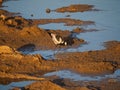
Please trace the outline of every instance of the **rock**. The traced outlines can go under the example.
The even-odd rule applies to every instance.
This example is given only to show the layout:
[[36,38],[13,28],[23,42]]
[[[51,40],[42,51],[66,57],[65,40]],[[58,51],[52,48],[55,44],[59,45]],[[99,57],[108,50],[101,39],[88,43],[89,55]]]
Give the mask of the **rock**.
[[86,87],[81,87],[80,90],[91,90]]
[[78,33],[84,32],[83,29],[82,29],[78,27],[76,28],[71,32]]
[[33,17],[35,15],[31,14],[30,16]]
[[13,53],[15,51],[13,49],[8,46],[0,46],[0,54],[3,53]]
[[0,78],[4,78],[15,79],[19,79],[32,80],[39,80],[37,81],[45,80],[45,78],[39,78],[37,77],[24,74],[15,74],[13,73],[9,74],[11,73],[0,72]]
[[33,44],[28,44],[24,45],[17,49],[19,51],[21,51],[25,53],[26,54],[30,52],[33,52],[35,48],[35,45]]
[[6,16],[2,14],[0,15],[0,19],[5,20],[6,18]]
[[18,87],[16,87],[11,90],[22,90]]
[[2,1],[4,0],[0,0],[0,3],[4,2]]
[[46,13],[50,13],[51,11],[48,7],[46,10]]
[[66,15],[66,17],[70,17],[70,15]]
[[10,19],[6,21],[7,26],[8,25],[12,25],[13,24],[13,20],[11,19]]
[[75,4],[67,6],[66,6],[59,8],[58,8],[54,11],[63,13],[66,12],[80,12],[89,11],[93,10],[93,5],[81,4]]
[[44,61],[42,56],[40,55],[24,55],[17,51],[7,46],[0,46],[0,71],[3,72],[7,72],[12,73],[10,72],[19,73],[17,72],[21,73],[19,72],[24,73],[32,73],[37,72],[41,70],[45,70],[46,67],[43,67],[41,66]]
[[108,82],[111,83],[116,83],[118,81],[115,79],[109,79]]
[[40,81],[38,82],[33,83],[30,85],[26,86],[24,90],[67,90],[49,81]]

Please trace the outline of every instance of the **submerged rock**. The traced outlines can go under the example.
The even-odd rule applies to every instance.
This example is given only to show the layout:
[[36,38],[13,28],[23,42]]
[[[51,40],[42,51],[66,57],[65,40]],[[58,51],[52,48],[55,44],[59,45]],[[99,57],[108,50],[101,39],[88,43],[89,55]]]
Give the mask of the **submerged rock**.
[[0,3],[4,2],[2,1],[4,0],[0,0]]

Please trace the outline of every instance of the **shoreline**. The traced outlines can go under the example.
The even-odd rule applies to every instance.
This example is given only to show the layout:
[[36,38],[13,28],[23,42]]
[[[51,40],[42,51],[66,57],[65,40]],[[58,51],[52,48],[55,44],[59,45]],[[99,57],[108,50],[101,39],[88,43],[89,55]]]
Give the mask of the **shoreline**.
[[[58,23],[66,23],[66,25],[75,25],[88,24],[92,24],[95,22],[89,21],[85,21],[77,20],[69,18],[49,19],[45,19],[37,20],[26,19],[20,16],[13,16],[11,13],[4,10],[0,10],[0,14],[4,14],[5,15],[5,19],[1,16],[0,23],[0,28],[1,26],[0,33],[0,74],[0,78],[7,79],[11,79],[11,81],[15,79],[22,80],[20,79],[31,80],[41,80],[30,85],[24,87],[24,90],[35,88],[37,86],[39,87],[38,88],[46,86],[46,90],[49,86],[51,86],[51,90],[55,88],[55,89],[60,90],[94,90],[107,90],[105,89],[113,90],[108,88],[109,84],[111,88],[116,87],[118,89],[120,89],[118,86],[120,85],[120,81],[115,79],[113,79],[103,80],[96,83],[96,82],[89,81],[89,86],[88,84],[84,82],[85,85],[81,85],[84,83],[82,82],[75,82],[68,79],[62,79],[58,77],[53,77],[52,80],[47,80],[47,78],[38,78],[45,73],[47,73],[52,71],[68,69],[72,70],[78,73],[89,74],[87,75],[91,74],[94,75],[104,73],[113,73],[115,70],[120,69],[120,58],[119,54],[120,52],[120,41],[109,41],[104,44],[106,48],[107,49],[101,50],[89,51],[81,52],[59,53],[55,54],[56,59],[58,60],[46,60],[40,55],[25,55],[17,51],[21,48],[32,46],[34,51],[35,50],[42,50],[63,48],[67,48],[76,47],[86,43],[86,41],[82,39],[79,39],[75,37],[68,37],[72,34],[75,33],[75,34],[79,33],[86,32],[86,31],[80,28],[75,28],[72,32],[65,30],[66,31],[58,30],[47,30],[39,28],[38,28],[37,24]],[[56,47],[48,33],[54,33],[59,35],[63,37],[67,37],[74,42],[71,46],[61,46],[56,48]],[[104,87],[101,85],[105,84]],[[15,90],[19,90],[19,88]],[[73,83],[73,85],[70,84]],[[48,86],[45,85],[48,84]],[[99,83],[101,84],[96,84]],[[76,87],[73,86],[75,85]]]

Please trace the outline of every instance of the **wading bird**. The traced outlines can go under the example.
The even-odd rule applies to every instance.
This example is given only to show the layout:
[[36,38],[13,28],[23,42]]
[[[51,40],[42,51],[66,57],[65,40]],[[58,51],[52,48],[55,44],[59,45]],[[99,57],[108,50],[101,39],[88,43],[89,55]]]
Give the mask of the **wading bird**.
[[67,43],[61,36],[60,36],[56,34],[50,33],[51,37],[52,37],[52,41],[53,41],[55,45],[65,45],[66,47]]

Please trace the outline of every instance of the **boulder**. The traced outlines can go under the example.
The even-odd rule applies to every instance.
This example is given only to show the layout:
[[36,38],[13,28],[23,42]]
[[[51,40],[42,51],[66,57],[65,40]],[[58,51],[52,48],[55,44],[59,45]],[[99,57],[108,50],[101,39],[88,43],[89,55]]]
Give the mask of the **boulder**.
[[0,54],[3,53],[13,53],[15,51],[13,49],[8,46],[0,46]]

